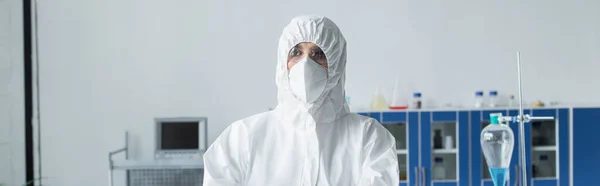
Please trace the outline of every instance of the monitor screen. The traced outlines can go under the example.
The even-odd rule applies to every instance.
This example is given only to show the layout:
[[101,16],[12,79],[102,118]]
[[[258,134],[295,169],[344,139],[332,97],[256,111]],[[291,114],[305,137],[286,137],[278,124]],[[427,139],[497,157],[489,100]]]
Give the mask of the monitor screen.
[[160,150],[195,150],[199,149],[199,122],[195,122],[163,122],[159,124],[161,129],[160,134]]

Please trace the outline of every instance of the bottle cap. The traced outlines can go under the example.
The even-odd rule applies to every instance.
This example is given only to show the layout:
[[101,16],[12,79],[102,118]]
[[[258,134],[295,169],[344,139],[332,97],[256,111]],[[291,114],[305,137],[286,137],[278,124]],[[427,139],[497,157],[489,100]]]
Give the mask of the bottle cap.
[[490,93],[490,96],[497,96],[498,92],[496,91],[490,91],[489,95]]
[[419,92],[415,92],[413,95],[413,97],[418,98],[422,97],[421,96],[421,93]]
[[483,96],[484,95],[483,91],[476,91],[475,94],[477,96]]
[[539,159],[540,157],[540,160],[545,160],[543,161],[548,160],[548,155],[540,155]]

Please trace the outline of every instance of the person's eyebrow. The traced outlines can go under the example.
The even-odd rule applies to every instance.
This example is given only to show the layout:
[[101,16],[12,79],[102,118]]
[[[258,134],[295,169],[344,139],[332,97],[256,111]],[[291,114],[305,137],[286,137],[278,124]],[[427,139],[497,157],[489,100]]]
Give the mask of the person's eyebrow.
[[316,52],[321,52],[322,50],[320,47],[316,46],[315,46],[311,48],[311,51]]
[[294,48],[299,49],[303,49],[302,45],[298,44],[299,45],[295,45]]

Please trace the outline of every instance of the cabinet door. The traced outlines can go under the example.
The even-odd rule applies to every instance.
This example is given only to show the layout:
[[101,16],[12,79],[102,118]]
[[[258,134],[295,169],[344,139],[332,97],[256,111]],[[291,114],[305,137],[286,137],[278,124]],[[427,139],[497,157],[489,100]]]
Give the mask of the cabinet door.
[[421,112],[421,146],[422,152],[421,161],[422,171],[426,185],[437,186],[445,186],[468,185],[468,166],[459,166],[462,164],[468,165],[468,161],[467,157],[461,158],[461,155],[468,155],[468,112],[446,111],[437,111],[433,112]]
[[384,126],[395,137],[398,160],[400,185],[402,186],[415,185],[416,175],[410,170],[414,170],[418,165],[418,115],[405,112],[383,112],[381,115],[381,122]]
[[550,120],[535,120],[525,125],[525,131],[526,157],[528,172],[527,180],[530,185],[543,186],[554,186],[558,185],[558,170],[559,160],[558,147],[559,137],[558,116],[558,109],[547,109],[537,108],[531,110],[531,116],[537,116],[539,117],[548,116],[555,118]]
[[571,126],[571,114],[570,109],[562,108],[558,110],[558,141],[558,155],[559,163],[558,167],[559,181],[559,185],[567,186],[571,184],[570,183],[571,178],[569,173],[570,173],[569,169],[571,164],[569,161],[571,157],[570,151],[571,147],[569,142],[571,138],[570,133],[569,127]]
[[[408,129],[409,133],[409,140],[408,142],[410,151],[408,152],[409,164],[407,171],[409,176],[408,185],[413,186],[421,186],[417,184],[417,179],[420,179],[418,170],[419,166],[419,158],[421,157],[419,149],[420,140],[419,129],[420,124],[419,117],[419,112],[408,112],[408,122],[410,126]],[[402,180],[400,185],[404,185]]]
[[572,166],[571,171],[572,185],[598,185],[598,176],[597,172],[600,165],[600,148],[597,144],[600,133],[600,108],[574,108],[572,114],[572,139],[571,143],[572,147]]

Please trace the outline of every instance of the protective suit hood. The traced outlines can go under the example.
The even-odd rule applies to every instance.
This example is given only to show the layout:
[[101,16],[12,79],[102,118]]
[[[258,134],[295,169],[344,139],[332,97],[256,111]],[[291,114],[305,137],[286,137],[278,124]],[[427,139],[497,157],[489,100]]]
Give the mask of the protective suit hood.
[[[310,15],[294,17],[291,22],[285,27],[279,41],[277,66],[276,75],[276,82],[278,89],[278,105],[275,111],[280,115],[285,115],[284,120],[289,120],[296,116],[308,114],[314,119],[316,123],[330,123],[337,119],[341,118],[350,111],[346,102],[344,86],[345,80],[346,52],[346,41],[336,24],[326,17]],[[295,97],[291,90],[288,75],[287,63],[289,51],[295,46],[302,42],[310,42],[315,44],[321,48],[326,56],[328,64],[327,75],[327,82],[324,90],[316,101],[312,103],[306,103]]]

